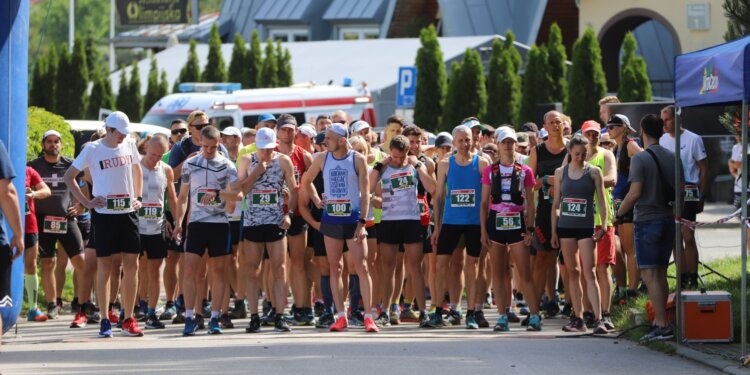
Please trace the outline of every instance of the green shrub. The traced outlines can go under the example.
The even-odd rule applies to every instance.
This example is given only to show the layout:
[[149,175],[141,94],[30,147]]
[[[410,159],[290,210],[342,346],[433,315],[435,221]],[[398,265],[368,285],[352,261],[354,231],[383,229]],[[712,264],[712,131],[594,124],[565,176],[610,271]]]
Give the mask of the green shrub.
[[68,123],[60,116],[37,107],[29,107],[27,120],[28,118],[27,160],[31,160],[36,158],[41,154],[42,148],[41,140],[44,133],[49,130],[57,130],[62,136],[62,141],[63,147],[61,153],[64,156],[72,158],[74,154],[75,142]]

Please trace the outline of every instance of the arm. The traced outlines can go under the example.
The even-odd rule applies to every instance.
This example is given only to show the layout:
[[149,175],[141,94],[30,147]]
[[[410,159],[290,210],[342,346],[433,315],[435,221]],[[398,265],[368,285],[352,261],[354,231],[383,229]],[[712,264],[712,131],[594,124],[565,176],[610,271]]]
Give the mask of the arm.
[[[418,174],[418,176],[426,192],[433,194],[435,190],[435,179],[428,173],[427,169],[424,164],[419,168],[415,168]],[[417,158],[410,155],[408,163],[414,166],[419,162]],[[483,160],[480,160],[480,179],[481,177],[481,172],[486,165],[482,165]]]
[[10,179],[0,179],[0,208],[6,217],[7,222],[11,228],[13,235],[11,239],[11,258],[15,259],[23,254],[24,248],[24,232],[21,223],[21,214],[19,202],[16,190]]
[[322,208],[322,202],[313,184],[313,181],[321,171],[323,166],[323,163],[326,153],[319,153],[314,159],[309,169],[302,175],[300,183],[300,194],[302,194],[302,190],[305,190],[305,193],[309,200],[313,202],[318,208]]
[[375,208],[382,208],[382,184],[378,182],[375,187],[370,199],[371,199],[372,206]]
[[172,207],[178,207],[178,201],[176,192],[174,184],[174,174],[171,167],[166,166],[165,171],[167,182],[166,190],[167,200],[171,208]]
[[553,203],[551,209],[551,238],[550,242],[553,248],[559,247],[559,240],[557,236],[558,208],[559,210],[561,197],[560,188],[562,177],[563,168],[561,167],[555,170],[554,177],[553,181],[554,191]]
[[187,208],[187,202],[190,191],[190,186],[189,182],[184,182],[184,178],[180,187],[180,191],[177,202],[175,206],[174,213],[174,220],[173,239],[179,243],[182,232],[181,227]]
[[303,189],[301,184],[300,187],[298,197],[298,211],[304,220],[311,226],[318,231],[320,227],[320,222],[314,219],[308,205],[310,201],[308,190],[304,188]]
[[592,170],[592,178],[595,182],[597,198],[601,205],[599,212],[602,225],[602,228],[605,228],[607,224],[608,214],[608,199],[605,198],[605,191],[603,178],[601,172],[597,167]]
[[439,235],[442,225],[442,217],[445,201],[445,195],[447,170],[449,169],[449,159],[443,159],[439,161],[440,165],[438,169],[437,183],[435,195],[433,195],[434,207],[433,213],[434,217],[435,225],[431,239],[433,248],[437,248]]
[[[143,177],[142,171],[140,163],[133,164],[132,173],[133,178],[134,192],[136,197],[142,197],[142,193]],[[135,200],[132,204],[133,208],[137,210],[141,207],[141,201]]]
[[106,207],[106,203],[103,197],[95,197],[94,199],[90,200],[84,195],[79,186],[76,182],[75,177],[81,172],[73,166],[70,166],[66,172],[64,176],[64,180],[69,189],[74,199],[81,203],[85,207],[89,209]]
[[628,192],[626,196],[623,200],[618,211],[615,214],[616,218],[622,216],[628,212],[633,209],[635,204],[640,197],[642,190],[642,182],[638,182],[632,181]]
[[614,187],[617,182],[617,166],[614,154],[610,151],[603,148],[600,150],[604,152],[604,164],[603,177],[602,175],[604,186],[605,188]]
[[526,227],[535,227],[535,219],[536,213],[535,200],[533,199],[533,195],[534,191],[533,187],[530,186],[525,188],[525,195],[526,199],[524,200],[525,208],[526,216],[525,214],[526,222]]
[[296,211],[298,204],[298,187],[293,171],[293,166],[291,161],[289,157],[285,155],[280,155],[280,159],[279,161],[284,174],[285,181],[290,190],[289,195],[289,202],[288,207],[290,213]]
[[534,175],[539,177],[535,182],[534,190],[538,190],[542,188],[543,184],[543,176],[538,176],[537,171],[537,156],[536,147],[532,147],[529,154],[528,165],[531,169],[533,171]]
[[486,224],[489,213],[489,205],[490,201],[491,185],[482,184],[481,200],[480,209],[480,217],[481,239],[483,246],[490,247],[491,243],[488,236]]
[[634,141],[626,141],[628,155],[631,157],[640,152],[644,150]]
[[31,192],[27,193],[26,196],[27,199],[40,200],[45,199],[51,196],[51,191],[48,185],[45,182],[41,181],[39,183],[33,186]]
[[[355,158],[355,166],[358,174],[360,197],[360,218],[366,218],[368,214],[370,195],[368,190],[370,185],[367,167],[366,158],[360,154],[357,154]],[[355,240],[362,241],[366,239],[366,235],[365,224],[358,222],[357,227],[355,230]]]
[[704,200],[708,187],[708,167],[707,158],[702,160],[698,161],[697,165],[698,165],[700,175],[700,179],[699,186],[701,194],[701,200]]
[[376,187],[380,181],[381,174],[380,173],[377,169],[373,169],[369,177],[369,189],[366,191],[370,192],[374,192]]

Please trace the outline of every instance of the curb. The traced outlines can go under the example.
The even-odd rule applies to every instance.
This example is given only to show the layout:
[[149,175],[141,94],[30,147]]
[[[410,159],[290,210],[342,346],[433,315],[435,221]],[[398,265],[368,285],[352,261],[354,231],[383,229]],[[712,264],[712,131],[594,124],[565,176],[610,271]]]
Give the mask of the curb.
[[686,347],[673,342],[664,342],[671,346],[675,351],[675,353],[681,357],[697,362],[714,369],[728,374],[745,375],[750,374],[750,368],[743,367],[736,363]]

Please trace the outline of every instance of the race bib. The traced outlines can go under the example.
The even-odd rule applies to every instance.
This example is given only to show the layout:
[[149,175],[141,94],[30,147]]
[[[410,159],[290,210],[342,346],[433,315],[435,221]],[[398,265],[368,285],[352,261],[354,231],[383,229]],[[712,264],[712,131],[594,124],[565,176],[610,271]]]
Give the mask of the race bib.
[[278,205],[278,191],[273,189],[269,189],[265,190],[253,190],[251,196],[253,206],[273,206]]
[[146,220],[158,220],[162,218],[163,210],[163,206],[159,203],[153,203],[143,202],[141,207],[138,212],[139,218]]
[[418,210],[420,214],[424,213],[425,211],[425,204],[421,199],[418,203]]
[[587,199],[567,198],[562,199],[561,212],[561,216],[578,217],[586,217],[587,207]]
[[[221,204],[221,199],[218,194],[216,189],[200,188],[197,192],[197,204],[200,206],[217,206]],[[203,197],[207,194],[215,194],[212,200],[211,200],[206,204],[202,203],[203,201]]]
[[700,201],[700,193],[697,185],[685,185],[685,194],[684,201],[687,202],[696,202]]
[[462,190],[450,190],[450,199],[451,207],[475,207],[475,189],[464,189]]
[[131,205],[130,200],[130,196],[127,194],[119,194],[117,195],[108,195],[106,198],[107,209],[114,211],[121,211],[130,209]]
[[352,210],[351,201],[348,199],[332,199],[326,201],[326,212],[328,216],[339,217],[346,217],[351,216]]
[[28,202],[29,201],[26,201],[24,207],[24,213],[25,215],[29,215],[30,213],[30,206]]
[[57,234],[63,234],[67,233],[67,225],[68,223],[66,217],[45,216],[44,218],[43,229],[44,233]]
[[507,212],[505,213],[497,213],[495,221],[496,229],[501,231],[508,230],[517,230],[522,228],[521,223],[521,217],[520,212]]
[[403,171],[405,172],[396,173],[390,176],[390,182],[393,190],[401,190],[410,189],[416,187],[413,174],[408,171]]

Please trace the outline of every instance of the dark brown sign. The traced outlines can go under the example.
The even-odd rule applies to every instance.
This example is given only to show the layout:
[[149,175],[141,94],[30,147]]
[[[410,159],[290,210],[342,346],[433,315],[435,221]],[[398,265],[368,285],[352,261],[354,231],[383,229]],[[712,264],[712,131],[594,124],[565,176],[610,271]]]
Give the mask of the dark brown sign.
[[188,0],[117,0],[117,10],[120,16],[121,25],[138,25],[161,24],[176,24],[188,22],[187,9]]

